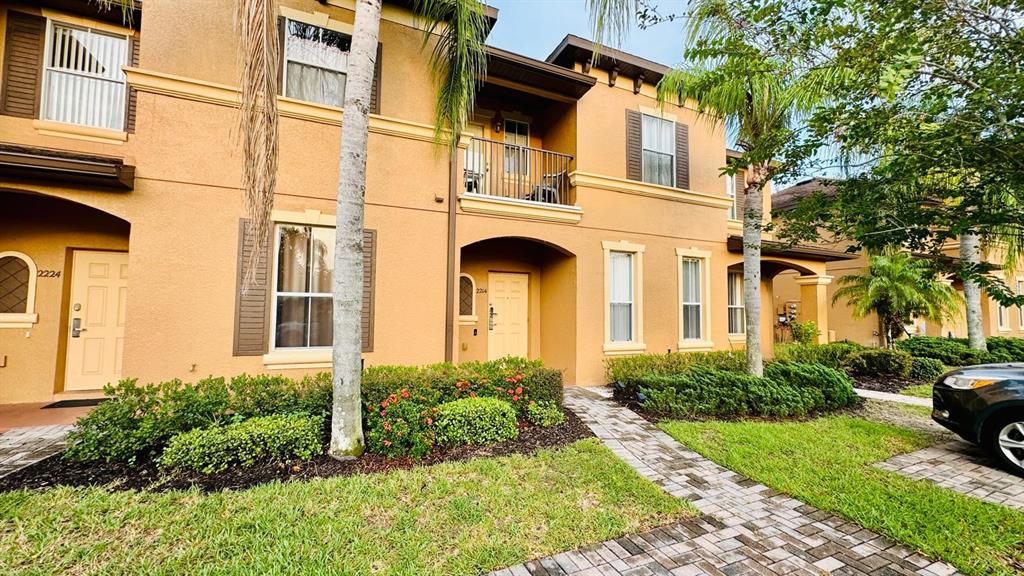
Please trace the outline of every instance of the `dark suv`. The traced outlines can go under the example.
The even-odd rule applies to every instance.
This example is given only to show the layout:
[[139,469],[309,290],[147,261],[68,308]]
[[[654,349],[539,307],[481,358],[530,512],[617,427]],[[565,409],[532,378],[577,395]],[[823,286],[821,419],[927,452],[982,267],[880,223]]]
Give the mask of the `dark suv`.
[[933,420],[971,442],[978,444],[992,452],[1007,469],[1019,475],[1024,475],[1024,363],[992,364],[965,367],[948,373],[939,379],[933,389]]

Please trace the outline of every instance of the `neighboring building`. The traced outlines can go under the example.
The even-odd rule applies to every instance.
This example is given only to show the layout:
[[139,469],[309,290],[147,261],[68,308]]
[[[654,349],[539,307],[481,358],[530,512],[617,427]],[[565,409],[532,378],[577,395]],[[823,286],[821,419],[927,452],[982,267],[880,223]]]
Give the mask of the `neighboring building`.
[[[283,0],[280,158],[271,249],[259,256],[258,287],[242,291],[241,280],[250,255],[241,200],[236,81],[239,74],[232,2],[145,2],[127,26],[119,12],[104,12],[86,0],[2,1],[0,7],[2,86],[0,123],[0,402],[27,402],[96,394],[106,382],[130,376],[144,381],[261,372],[294,374],[330,368],[332,243],[341,119],[340,98],[354,13],[352,0]],[[366,363],[418,364],[524,355],[564,370],[568,384],[597,384],[603,380],[603,360],[613,354],[742,348],[744,327],[739,274],[741,263],[735,189],[743,186],[719,175],[726,158],[725,136],[688,107],[657,107],[654,87],[666,67],[607,48],[591,67],[592,43],[569,35],[545,62],[490,48],[488,74],[454,166],[432,140],[433,86],[421,32],[405,1],[384,4],[370,131],[366,200],[366,267],[363,335]],[[826,266],[837,254],[819,249],[782,250],[766,242],[764,331],[772,329],[771,276],[796,269],[807,316],[827,328]]]
[[[863,318],[854,318],[848,305],[843,301],[832,303],[833,293],[842,285],[837,281],[845,275],[862,273],[869,264],[864,253],[858,252],[854,259],[829,261],[826,272],[836,280],[828,287],[828,337],[829,341],[848,340],[870,346],[879,346],[877,315],[872,314]],[[997,302],[985,296],[982,303],[983,325],[986,336],[1024,336],[1024,309],[1001,307]],[[772,211],[776,216],[796,205],[800,199],[815,193],[831,194],[835,189],[828,180],[810,179],[780,191],[772,197]],[[777,276],[774,282],[775,307],[778,314],[801,310],[802,306],[797,278],[787,271]],[[908,331],[916,335],[952,337],[966,337],[966,312],[962,310],[958,319],[939,323],[918,319]],[[822,239],[817,245],[825,249],[845,252],[849,242]],[[1024,275],[1005,278],[1007,285],[1018,293],[1024,294]],[[959,243],[949,241],[941,250],[946,257],[957,258],[959,254]],[[960,279],[952,278],[952,284],[962,296],[963,288]],[[998,266],[1001,260],[990,253],[988,261]]]

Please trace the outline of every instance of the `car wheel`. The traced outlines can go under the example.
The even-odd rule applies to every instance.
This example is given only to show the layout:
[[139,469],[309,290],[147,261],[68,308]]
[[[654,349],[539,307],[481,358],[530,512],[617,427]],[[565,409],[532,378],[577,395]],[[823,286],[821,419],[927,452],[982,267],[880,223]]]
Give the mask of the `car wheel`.
[[1008,470],[1018,475],[1024,476],[1024,413],[1017,413],[1004,418],[1000,418],[990,430],[987,446],[992,452]]

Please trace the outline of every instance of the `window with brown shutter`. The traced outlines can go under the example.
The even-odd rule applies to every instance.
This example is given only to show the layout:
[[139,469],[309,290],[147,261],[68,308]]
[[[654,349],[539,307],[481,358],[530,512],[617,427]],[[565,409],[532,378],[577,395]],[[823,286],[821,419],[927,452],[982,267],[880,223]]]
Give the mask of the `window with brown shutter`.
[[268,304],[269,282],[268,272],[269,246],[265,246],[258,260],[256,272],[251,286],[246,290],[244,286],[246,267],[250,264],[255,242],[248,232],[249,219],[239,220],[237,268],[237,285],[233,355],[238,356],[263,355],[267,350],[268,326]]
[[[135,132],[137,97],[137,93],[135,89],[129,86],[128,93],[128,99],[126,112],[125,131],[131,133]],[[138,67],[140,54],[140,38],[137,32],[130,38],[129,53],[129,62],[131,67]]]
[[627,179],[641,181],[642,179],[642,154],[641,137],[642,115],[639,111],[633,110],[626,110],[626,157]]
[[8,9],[3,69],[3,85],[0,91],[0,114],[28,118],[39,118],[39,111],[46,22],[44,18]]
[[676,172],[675,179],[677,188],[686,189],[690,188],[689,154],[688,125],[676,122],[675,125],[675,168]]

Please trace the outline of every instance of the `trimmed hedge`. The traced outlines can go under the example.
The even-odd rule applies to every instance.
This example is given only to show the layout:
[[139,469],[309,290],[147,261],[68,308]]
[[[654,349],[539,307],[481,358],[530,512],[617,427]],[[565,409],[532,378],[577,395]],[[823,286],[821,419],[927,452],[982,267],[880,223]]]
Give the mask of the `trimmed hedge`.
[[915,357],[924,358],[931,358],[939,361],[948,366],[961,366],[989,362],[989,355],[985,352],[969,348],[965,340],[936,337],[915,337],[897,341],[895,345],[897,349],[904,351]]
[[773,363],[767,368],[765,378],[695,365],[678,374],[648,376],[637,380],[637,399],[646,410],[673,417],[726,417],[741,416],[800,417],[816,411],[850,405],[856,401],[850,379],[844,374],[823,366],[791,363]]
[[1024,362],[1024,339],[1020,338],[993,336],[986,339],[987,348],[994,362]]
[[535,426],[546,427],[554,426],[565,422],[566,418],[565,414],[558,406],[551,402],[547,401],[541,401],[539,402],[531,402],[526,409],[526,419]]
[[735,351],[689,352],[675,352],[664,354],[645,354],[612,358],[605,360],[606,376],[608,381],[616,386],[617,391],[631,397],[635,396],[640,381],[650,377],[679,375],[695,365],[721,371],[745,373],[746,367],[745,353],[741,350]]
[[158,456],[171,437],[190,430],[223,424],[236,419],[296,412],[313,416],[328,415],[331,405],[331,379],[329,373],[320,373],[298,381],[278,376],[249,376],[244,374],[227,381],[221,377],[204,378],[194,383],[185,383],[178,379],[140,386],[136,379],[128,379],[105,386],[104,391],[108,399],[78,421],[75,428],[68,436],[67,458],[78,461],[136,462],[140,459]]
[[441,405],[437,412],[437,439],[440,444],[447,446],[455,446],[471,444],[483,445],[501,442],[518,436],[517,414],[515,409],[508,403],[501,399],[476,397],[457,400]]
[[848,372],[856,376],[883,377],[888,376],[900,378],[908,378],[912,365],[913,357],[906,352],[901,350],[878,348],[859,350],[848,357],[845,363]]
[[778,344],[775,348],[775,360],[803,363],[820,364],[837,370],[842,369],[847,358],[855,352],[867,348],[857,343],[846,341],[841,341],[818,345],[792,344],[788,345]]
[[193,470],[205,474],[217,473],[235,466],[250,466],[268,458],[281,460],[296,457],[305,460],[312,458],[322,450],[323,417],[311,417],[305,414],[290,414],[259,417],[227,425],[193,430],[173,436],[159,460],[161,467]]
[[913,380],[925,383],[933,383],[947,371],[946,366],[940,361],[932,358],[914,357],[911,366],[909,373],[909,378]]

